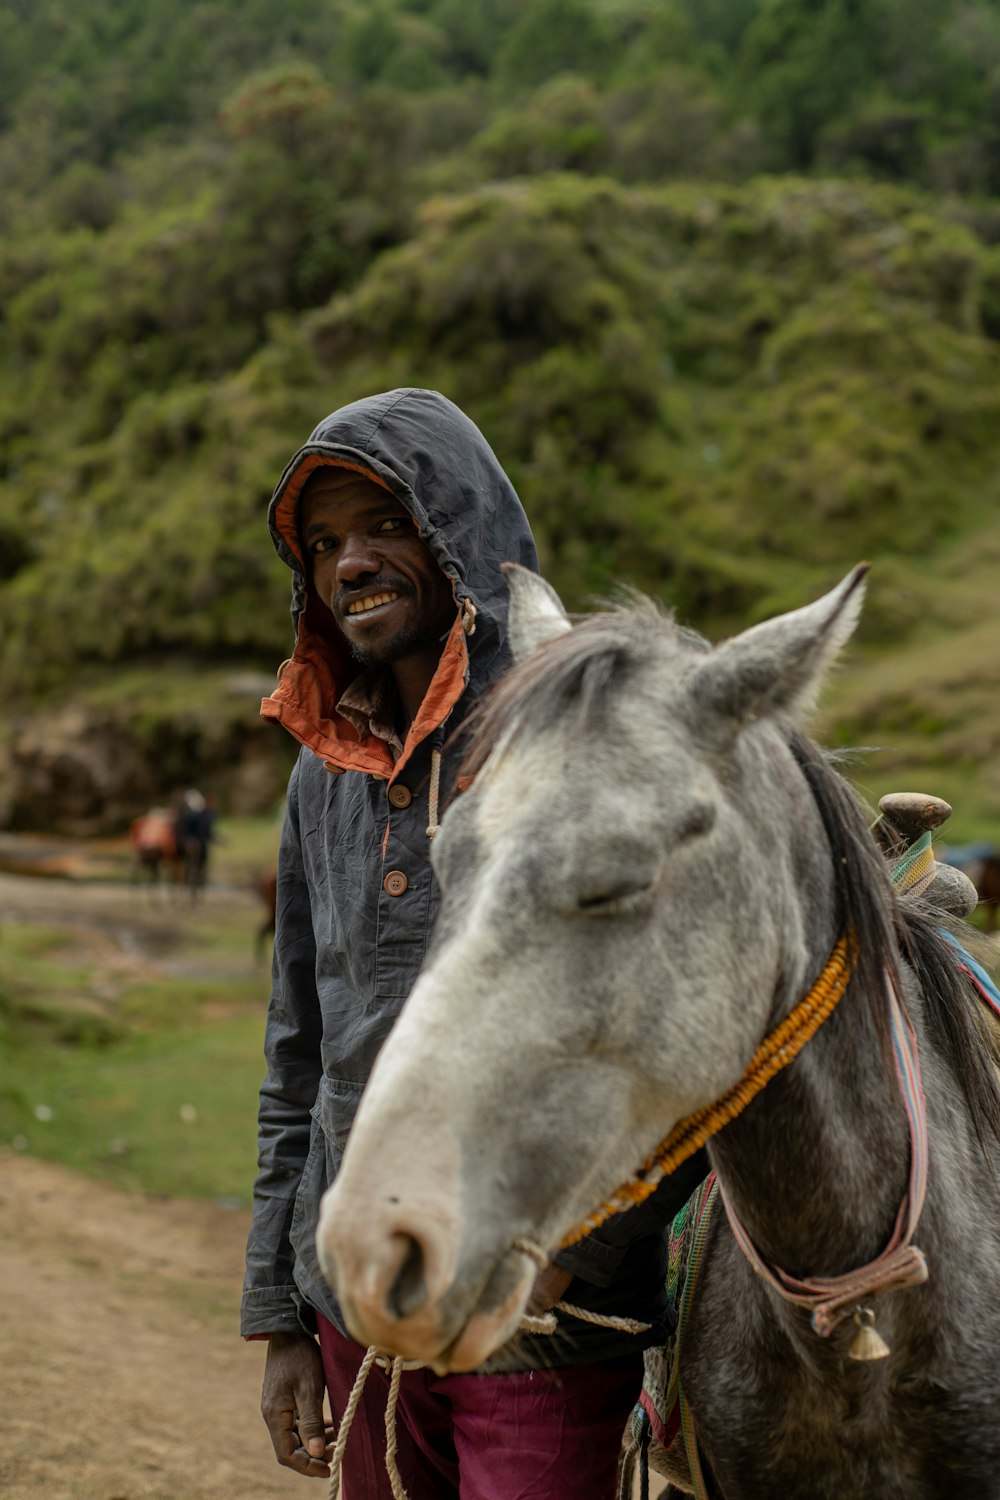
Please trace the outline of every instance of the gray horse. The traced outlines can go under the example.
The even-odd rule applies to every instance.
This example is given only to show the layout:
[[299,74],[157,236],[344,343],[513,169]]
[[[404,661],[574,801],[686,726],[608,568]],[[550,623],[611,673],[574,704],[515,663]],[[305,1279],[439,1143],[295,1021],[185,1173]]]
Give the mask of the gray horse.
[[[572,624],[544,581],[512,571],[511,636],[517,661],[484,713],[468,767],[473,786],[448,809],[433,855],[445,898],[432,956],[374,1070],[318,1228],[318,1249],[356,1338],[448,1370],[472,1369],[515,1334],[536,1269],[519,1245],[560,1246],[626,1183],[641,1194],[664,1137],[755,1075],[762,1039],[796,1017],[842,937],[854,968],[844,997],[799,1053],[707,1145],[724,1203],[710,1222],[680,1370],[702,1457],[704,1494],[732,1500],[997,1500],[1000,1495],[1000,1097],[985,1028],[933,914],[897,900],[863,818],[843,782],[795,726],[859,617],[862,568],[822,599],[709,648],[644,600]],[[889,1357],[851,1358],[859,1327],[875,1318]]]

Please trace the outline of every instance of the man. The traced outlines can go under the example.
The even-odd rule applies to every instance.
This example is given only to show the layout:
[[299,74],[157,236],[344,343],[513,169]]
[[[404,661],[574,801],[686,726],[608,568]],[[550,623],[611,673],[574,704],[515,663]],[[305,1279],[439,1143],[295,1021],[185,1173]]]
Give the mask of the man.
[[[507,666],[505,560],[536,567],[534,544],[518,497],[480,431],[449,400],[429,390],[398,390],[356,402],[325,419],[289,463],[274,493],[269,518],[275,549],[292,570],[296,646],[262,712],[285,726],[304,746],[292,775],[279,861],[273,979],[259,1120],[260,1157],[243,1308],[243,1336],[269,1339],[262,1408],[279,1463],[313,1478],[329,1474],[323,1395],[328,1388],[335,1423],[342,1414],[364,1351],[347,1337],[338,1306],[318,1267],[314,1239],[321,1197],[337,1170],[365,1080],[421,966],[439,901],[429,861],[429,836],[452,788],[450,742],[479,695]],[[680,1183],[595,1234],[539,1272],[532,1305],[539,1312],[565,1295],[577,1305],[650,1323],[643,1337],[562,1318],[555,1336],[523,1336],[479,1374],[438,1377],[423,1368],[403,1374],[398,1411],[398,1463],[410,1500],[564,1500],[569,1494],[612,1495],[622,1431],[642,1385],[641,1349],[666,1331],[663,1223],[685,1191]],[[348,1500],[389,1500],[384,1427],[386,1380],[375,1370],[347,1442],[343,1473]],[[684,1181],[693,1185],[705,1168],[697,1161]]]
[[192,900],[196,899],[206,882],[210,846],[215,836],[215,808],[200,791],[190,788],[183,793],[175,818],[175,833],[177,852],[182,862],[181,874]]

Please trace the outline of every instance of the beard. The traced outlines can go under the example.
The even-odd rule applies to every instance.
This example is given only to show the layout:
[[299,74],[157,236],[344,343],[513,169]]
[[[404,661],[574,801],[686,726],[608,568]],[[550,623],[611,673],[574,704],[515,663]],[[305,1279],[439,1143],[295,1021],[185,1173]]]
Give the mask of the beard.
[[440,643],[442,636],[437,630],[430,630],[418,620],[401,627],[392,637],[368,644],[352,641],[348,642],[352,656],[361,666],[388,665],[400,660],[414,652]]
[[[381,636],[368,642],[351,638],[347,632],[343,632],[353,658],[363,667],[389,665],[401,660],[413,653],[440,646],[450,627],[450,622],[429,621],[416,611],[390,635]],[[399,580],[386,584],[402,599],[415,599],[415,590]]]

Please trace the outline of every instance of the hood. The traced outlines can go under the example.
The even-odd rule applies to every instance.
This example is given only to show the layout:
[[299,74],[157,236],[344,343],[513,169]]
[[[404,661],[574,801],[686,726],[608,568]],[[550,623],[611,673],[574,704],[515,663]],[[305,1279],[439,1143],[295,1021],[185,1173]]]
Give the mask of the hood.
[[[537,558],[528,522],[513,487],[478,427],[445,396],[430,390],[402,389],[372,396],[343,407],[322,421],[285,469],[272,496],[268,519],[275,550],[292,571],[292,611],[296,632],[294,652],[282,669],[277,690],[261,704],[262,716],[276,720],[335,771],[355,769],[393,779],[422,740],[443,727],[468,687],[474,696],[506,666],[507,586],[499,566],[509,560],[537,571]],[[342,692],[361,671],[329,611],[309,590],[297,532],[297,502],[309,474],[322,465],[352,468],[391,492],[411,514],[425,543],[452,584],[456,605],[456,621],[443,647],[441,661],[395,766],[385,744],[375,737],[360,738],[356,729],[335,710]]]

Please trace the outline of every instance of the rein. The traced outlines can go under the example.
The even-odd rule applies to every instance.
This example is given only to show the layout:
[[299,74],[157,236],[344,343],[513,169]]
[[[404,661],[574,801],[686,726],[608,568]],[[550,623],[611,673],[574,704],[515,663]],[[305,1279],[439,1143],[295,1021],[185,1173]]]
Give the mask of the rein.
[[901,1005],[893,979],[887,971],[886,980],[895,1067],[908,1122],[910,1141],[909,1187],[903,1199],[890,1240],[884,1251],[869,1264],[839,1276],[798,1279],[765,1260],[740,1222],[720,1180],[720,1191],[733,1235],[752,1268],[787,1301],[811,1311],[811,1326],[820,1337],[827,1337],[851,1311],[859,1329],[850,1352],[857,1359],[883,1358],[891,1351],[874,1329],[874,1312],[857,1304],[865,1295],[914,1286],[926,1281],[929,1273],[923,1252],[911,1243],[923,1207],[927,1172],[927,1125],[915,1036]]
[[790,1064],[836,1007],[845,992],[853,971],[856,949],[845,933],[838,939],[825,966],[807,994],[759,1045],[740,1080],[715,1102],[682,1119],[640,1167],[615,1193],[564,1237],[559,1248],[564,1249],[580,1241],[609,1218],[644,1201],[655,1192],[660,1183],[741,1112],[778,1072]]

